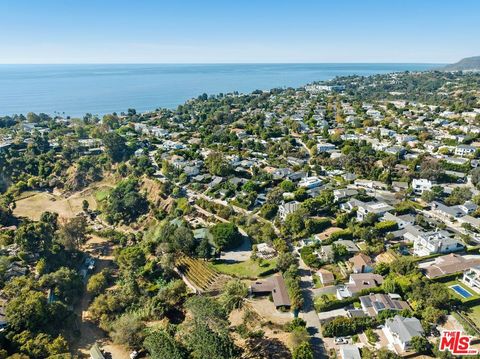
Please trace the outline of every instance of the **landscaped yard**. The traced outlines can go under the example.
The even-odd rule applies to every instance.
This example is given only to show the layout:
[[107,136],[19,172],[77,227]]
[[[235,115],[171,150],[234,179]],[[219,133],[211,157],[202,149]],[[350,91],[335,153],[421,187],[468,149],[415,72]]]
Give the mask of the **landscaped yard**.
[[[457,280],[455,280],[445,283],[453,297],[458,299],[462,301],[464,303],[480,298],[480,295],[461,282]],[[466,298],[458,293],[458,291],[454,290],[451,286],[456,286],[461,287],[457,290],[468,292],[472,295]]]
[[256,261],[249,260],[242,262],[231,263],[220,261],[215,261],[211,263],[211,266],[218,271],[222,273],[240,278],[256,278],[265,275],[271,274],[271,271],[275,269],[276,259],[269,260],[263,260],[260,264]]

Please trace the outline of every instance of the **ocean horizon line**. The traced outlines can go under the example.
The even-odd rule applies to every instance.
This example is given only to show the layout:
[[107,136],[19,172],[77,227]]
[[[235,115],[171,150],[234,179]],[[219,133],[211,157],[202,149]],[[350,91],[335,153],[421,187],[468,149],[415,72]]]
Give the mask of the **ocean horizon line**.
[[358,65],[369,65],[373,64],[380,65],[378,64],[393,65],[403,64],[414,65],[446,65],[450,63],[446,62],[400,62],[395,62],[190,62],[123,62],[109,62],[67,63],[68,62],[62,63],[0,63],[0,66],[40,66],[44,65],[49,66],[57,66],[70,65],[74,66],[91,65],[185,65],[189,66],[194,65],[329,65],[333,64]]

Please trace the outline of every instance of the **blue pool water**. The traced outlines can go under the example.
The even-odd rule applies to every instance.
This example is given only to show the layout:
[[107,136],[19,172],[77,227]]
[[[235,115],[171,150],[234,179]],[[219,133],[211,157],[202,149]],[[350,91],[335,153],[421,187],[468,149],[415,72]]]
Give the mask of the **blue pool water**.
[[454,285],[450,287],[450,288],[456,292],[461,296],[464,298],[468,298],[474,295],[471,294],[471,293],[459,285]]
[[250,92],[257,89],[264,90],[276,87],[297,87],[315,81],[331,79],[337,76],[352,75],[367,75],[405,71],[421,71],[441,66],[432,64],[385,64],[322,63],[320,64],[123,64],[71,65],[0,65],[0,116],[31,112],[58,113],[73,116],[80,116],[88,112],[100,115],[112,112],[123,112],[132,107],[141,112],[162,107],[175,108],[190,98],[199,96],[204,93],[211,94],[234,92]]

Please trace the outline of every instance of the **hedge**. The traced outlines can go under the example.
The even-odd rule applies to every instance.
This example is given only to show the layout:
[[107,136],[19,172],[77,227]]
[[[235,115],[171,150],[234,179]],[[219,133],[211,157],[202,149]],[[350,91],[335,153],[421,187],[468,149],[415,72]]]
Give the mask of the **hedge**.
[[344,230],[340,230],[332,233],[326,240],[322,241],[322,245],[327,245],[341,239],[346,240],[350,240],[353,238],[353,234],[350,230],[346,229]]
[[398,229],[398,224],[394,221],[383,221],[375,224],[375,229],[376,229],[383,233],[388,232],[390,232]]
[[347,336],[357,334],[362,332],[370,328],[375,328],[379,323],[376,318],[372,317],[346,318],[347,317],[337,317],[322,326],[322,334],[326,337],[330,337]]

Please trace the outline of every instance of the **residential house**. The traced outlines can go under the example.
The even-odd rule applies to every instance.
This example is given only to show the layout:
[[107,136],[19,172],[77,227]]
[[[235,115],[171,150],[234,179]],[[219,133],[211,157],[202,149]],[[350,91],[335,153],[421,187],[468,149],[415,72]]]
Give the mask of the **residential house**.
[[[442,203],[437,201],[433,201],[431,204],[432,212],[434,214],[441,219],[449,221],[456,218],[464,216],[466,214],[464,210],[464,209],[460,208],[460,206],[448,206]],[[468,207],[464,207],[467,212],[469,210]]]
[[408,188],[408,183],[406,182],[397,181],[393,181],[392,183],[392,187],[395,192],[406,191]]
[[361,292],[361,291],[379,286],[383,283],[383,278],[381,275],[372,273],[359,273],[357,274],[351,274],[347,283],[343,286],[337,288],[336,295],[339,300],[354,296]]
[[334,144],[323,142],[321,142],[317,144],[317,152],[328,152],[332,151],[336,149],[336,147]]
[[310,176],[312,177],[306,177],[302,179],[299,183],[299,186],[302,187],[309,189],[312,189],[318,187],[322,185],[322,180],[319,178],[315,176]]
[[[319,256],[322,260],[326,262],[330,262],[334,260],[333,244],[329,245],[327,245],[321,246],[318,252]],[[353,241],[340,239],[334,242],[335,245],[340,245],[344,246],[349,254],[354,254],[359,252],[359,248],[357,246]]]
[[257,257],[264,259],[270,259],[276,256],[277,252],[272,246],[267,243],[259,243],[255,246],[257,246]]
[[409,350],[411,347],[411,341],[413,337],[420,336],[424,335],[424,331],[420,321],[416,317],[409,318],[405,318],[399,315],[394,316],[396,317],[386,319],[383,331],[390,344],[395,350],[397,354]]
[[270,295],[271,293],[274,304],[277,309],[282,308],[288,309],[292,305],[289,297],[287,288],[283,277],[280,273],[265,280],[258,280],[251,283],[249,290],[250,294],[255,295]]
[[327,286],[332,285],[335,283],[335,278],[332,272],[329,271],[325,269],[319,269],[316,274],[318,275],[323,286]]
[[450,254],[438,257],[428,266],[423,269],[427,278],[431,279],[464,271],[466,271],[471,268],[480,265],[480,257],[466,257],[458,254],[450,253]]
[[421,234],[415,238],[414,243],[413,250],[415,255],[420,256],[427,256],[432,254],[441,253],[448,253],[460,251],[464,249],[464,245],[456,240],[447,236],[442,232],[427,232]]
[[387,310],[395,311],[399,311],[410,308],[407,302],[402,300],[398,294],[393,294],[374,293],[360,297],[359,298],[362,309],[366,314],[373,317],[377,315],[382,311]]
[[413,179],[412,182],[412,188],[415,194],[421,194],[425,191],[430,191],[434,185],[433,182],[427,179]]
[[294,202],[290,202],[284,203],[279,206],[278,213],[279,218],[283,221],[286,219],[287,215],[292,213],[299,209],[301,204],[299,202],[293,201]]
[[339,346],[339,357],[342,359],[361,359],[360,351],[358,347],[354,345],[346,344]]
[[463,145],[458,145],[455,149],[455,155],[462,156],[467,156],[474,155],[477,149],[476,147],[468,145],[465,145],[461,144]]
[[386,213],[385,213],[382,219],[384,221],[393,221],[397,223],[398,229],[403,229],[414,224],[415,219],[416,218],[411,215],[407,214],[398,216],[392,214],[388,212]]
[[365,202],[359,201],[357,209],[357,221],[363,221],[367,216],[367,215],[371,213],[376,215],[377,217],[382,216],[389,211],[393,210],[393,207],[383,202]]
[[356,255],[349,259],[349,261],[352,265],[352,269],[353,273],[368,273],[373,271],[373,263],[370,257],[365,254],[361,253],[356,254]]
[[478,293],[480,293],[480,265],[478,265],[473,267],[466,270],[465,271],[463,275],[462,281],[469,287],[473,290]]
[[358,194],[358,191],[354,189],[339,189],[333,191],[334,199],[335,202],[339,202],[340,200],[354,196]]

